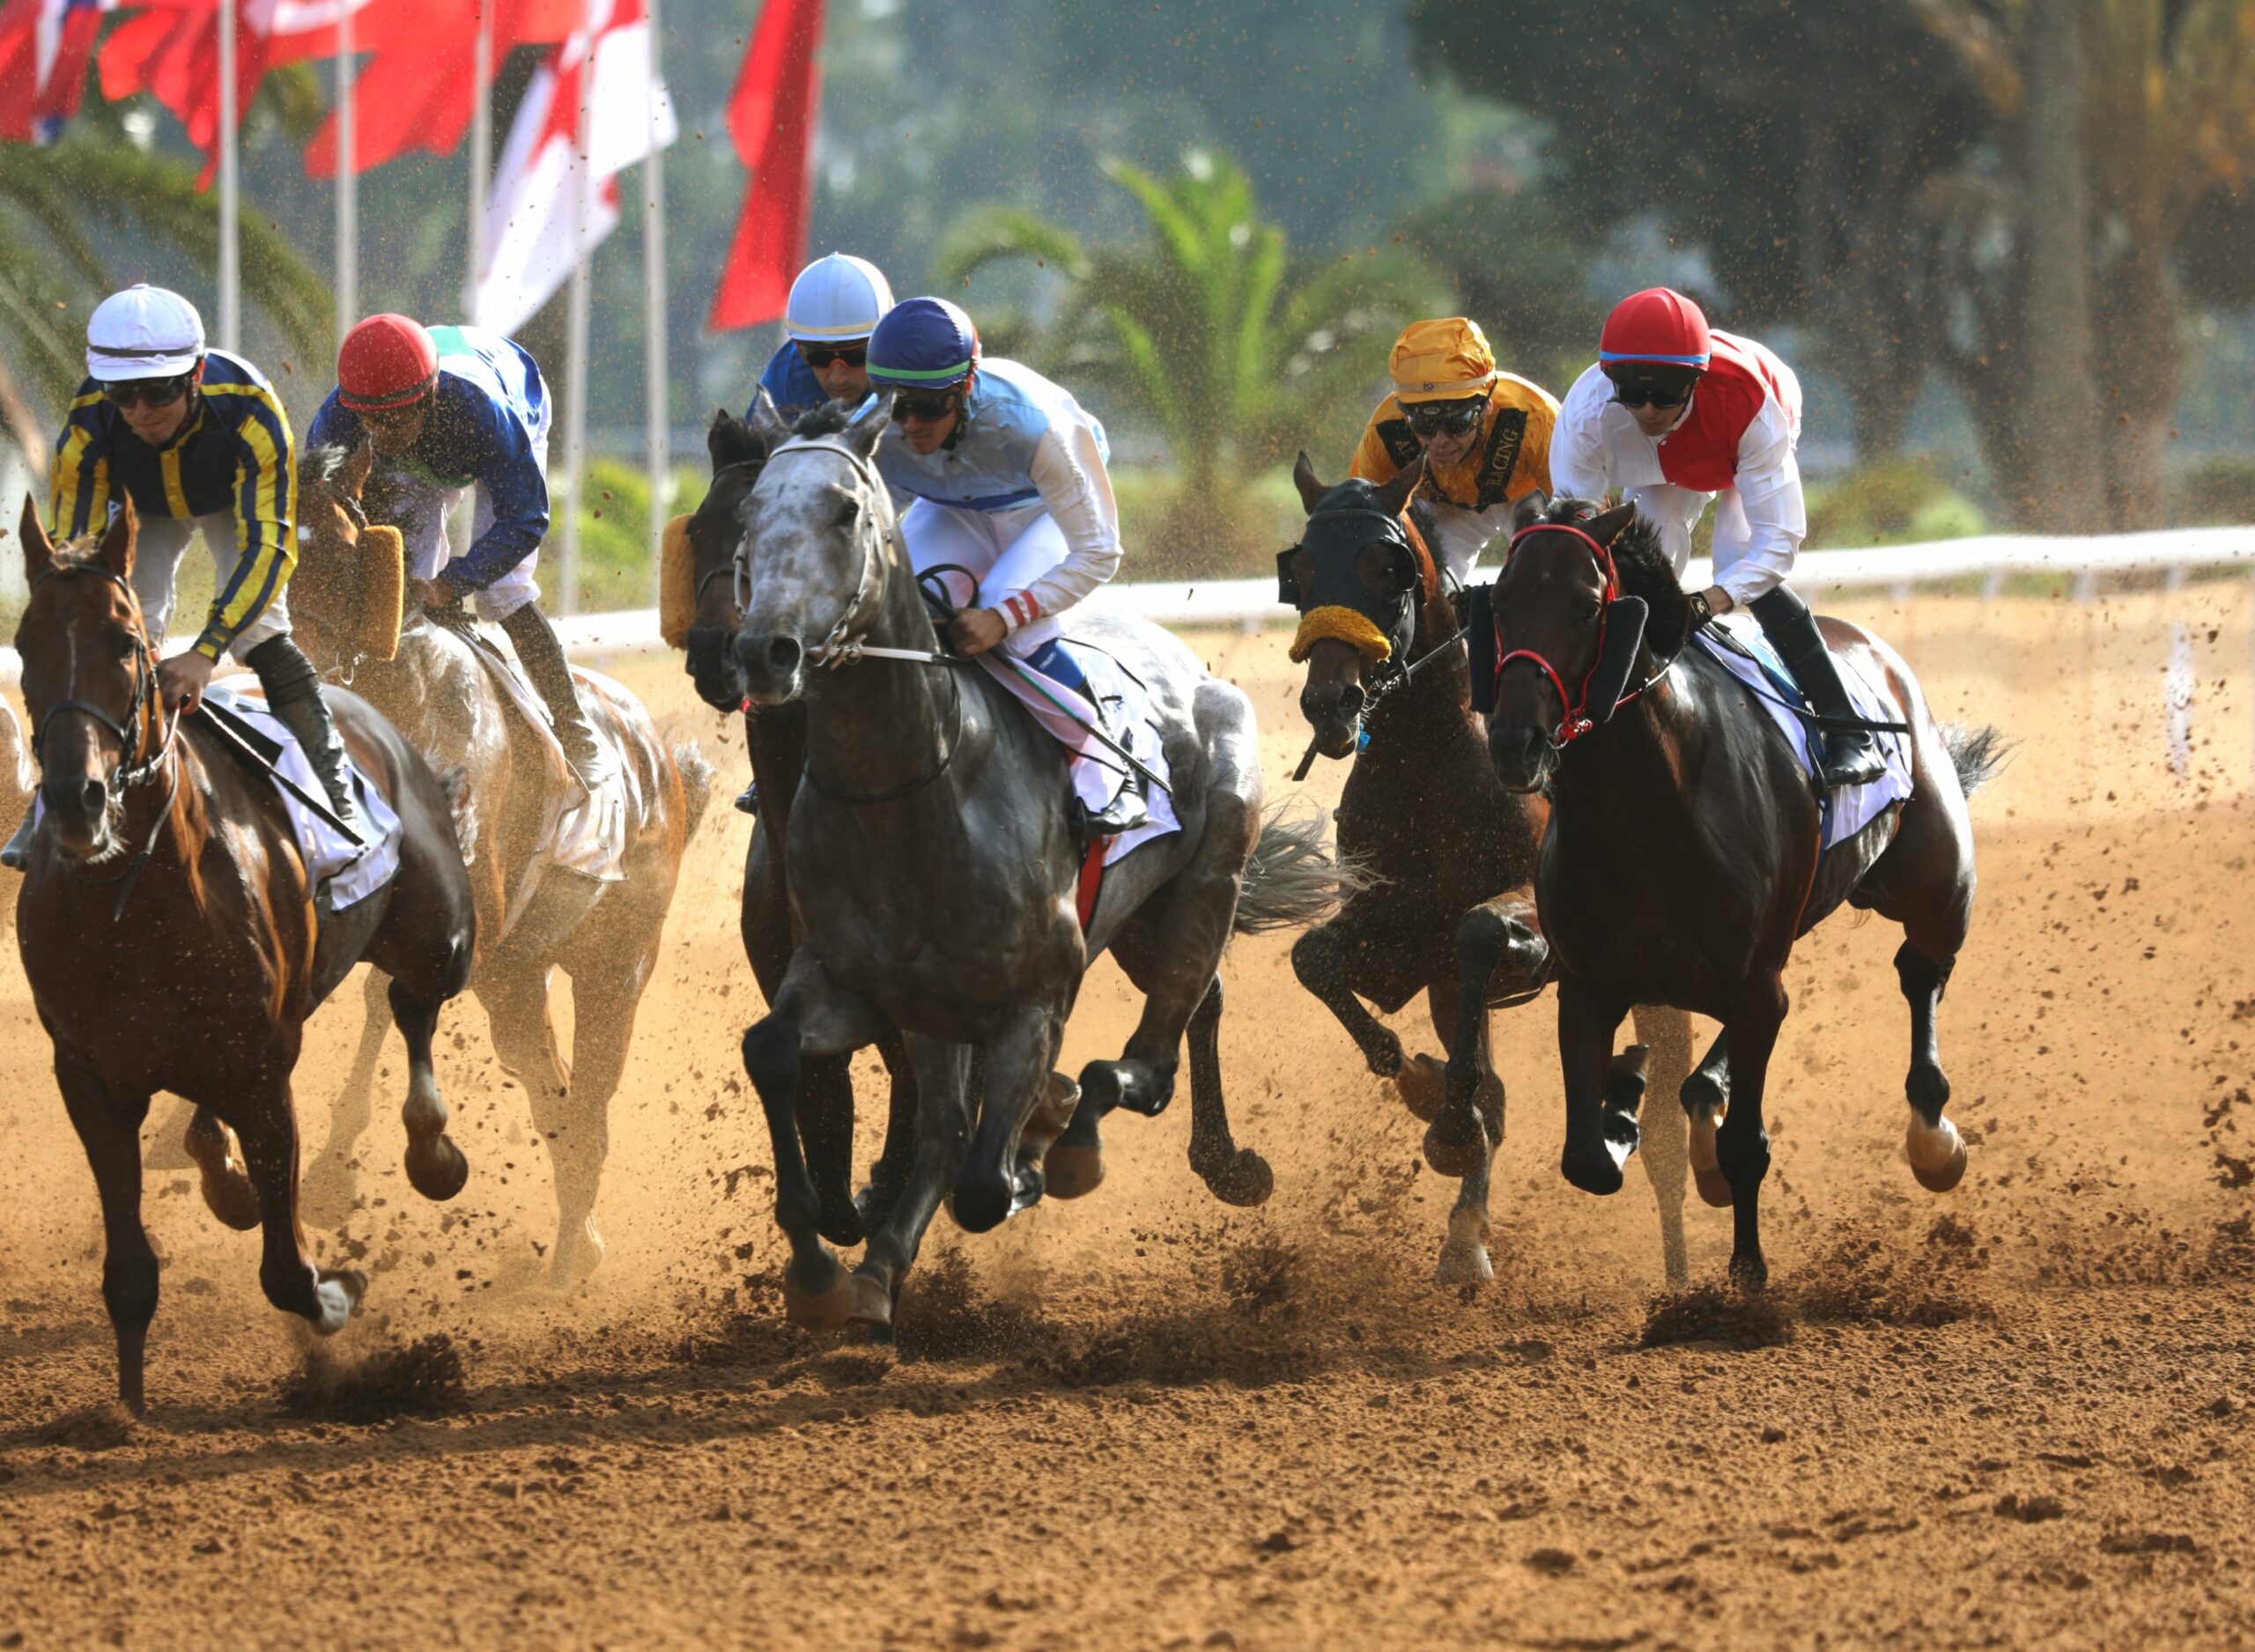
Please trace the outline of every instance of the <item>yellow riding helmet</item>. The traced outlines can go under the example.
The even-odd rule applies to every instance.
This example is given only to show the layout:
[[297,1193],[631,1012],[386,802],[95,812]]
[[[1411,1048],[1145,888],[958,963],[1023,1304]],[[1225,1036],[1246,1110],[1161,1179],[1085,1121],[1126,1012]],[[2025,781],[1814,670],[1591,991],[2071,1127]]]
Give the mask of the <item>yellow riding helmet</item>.
[[1400,335],[1392,351],[1390,371],[1396,398],[1404,406],[1428,402],[1466,399],[1488,390],[1497,380],[1497,370],[1491,349],[1478,325],[1466,317],[1450,317],[1415,321]]

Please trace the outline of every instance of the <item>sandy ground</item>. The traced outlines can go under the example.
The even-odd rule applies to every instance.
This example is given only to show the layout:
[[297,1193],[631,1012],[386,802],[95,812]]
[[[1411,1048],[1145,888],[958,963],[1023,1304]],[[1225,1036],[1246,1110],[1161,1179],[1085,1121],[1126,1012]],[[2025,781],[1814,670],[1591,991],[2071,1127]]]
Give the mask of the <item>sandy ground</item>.
[[[1223,1047],[1239,1138],[1271,1157],[1277,1193],[1261,1211],[1222,1209],[1187,1170],[1187,1108],[1109,1129],[1111,1181],[1091,1200],[1039,1208],[975,1243],[938,1224],[892,1348],[810,1340],[780,1324],[766,1141],[733,1050],[758,1000],[733,933],[744,822],[721,802],[699,835],[613,1124],[603,1272],[573,1299],[541,1283],[552,1215],[546,1162],[469,1007],[449,1015],[440,1066],[474,1173],[461,1199],[433,1208],[406,1191],[389,1113],[366,1143],[366,1206],[325,1246],[374,1265],[368,1312],[315,1356],[257,1291],[255,1237],[219,1230],[180,1172],[153,1175],[149,1220],[167,1259],[143,1423],[115,1413],[90,1185],[12,958],[0,982],[0,1646],[1343,1647],[1456,1640],[1542,1648],[2255,1642],[2255,1132],[2248,590],[2236,582],[2105,600],[1840,605],[1900,644],[1947,714],[1994,719],[2024,744],[1977,811],[1984,891],[1942,1021],[1973,1170],[1951,1196],[1920,1191],[1901,1154],[1905,1024],[1886,925],[1838,918],[1802,948],[1774,1077],[1769,1251],[1777,1284],[1759,1309],[1664,1294],[1651,1194],[1639,1176],[1608,1201],[1564,1186],[1549,1005],[1498,1023],[1512,1109],[1495,1192],[1497,1284],[1466,1294],[1429,1283],[1452,1189],[1418,1164],[1420,1131],[1290,976],[1283,940],[1238,947]],[[1209,659],[1255,693],[1278,785],[1304,740],[1278,637],[1206,638]],[[351,987],[314,1023],[299,1106],[316,1143],[360,1014]],[[741,783],[742,751],[668,666],[625,674]],[[1133,1007],[1109,964],[1085,993],[1066,1065],[1118,1050]],[[2168,768],[2163,671],[2177,621],[2197,685],[2188,773]],[[1693,1205],[1694,1284],[1720,1278],[1728,1219]]]

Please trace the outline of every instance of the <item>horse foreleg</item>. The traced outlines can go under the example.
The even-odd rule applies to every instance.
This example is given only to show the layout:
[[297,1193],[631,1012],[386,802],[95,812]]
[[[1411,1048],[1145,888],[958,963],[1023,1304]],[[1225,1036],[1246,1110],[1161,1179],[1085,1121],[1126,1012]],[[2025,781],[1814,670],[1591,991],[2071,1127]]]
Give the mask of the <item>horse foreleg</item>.
[[396,976],[386,993],[409,1054],[409,1091],[401,1112],[408,1139],[404,1165],[411,1185],[425,1198],[440,1202],[453,1198],[466,1184],[469,1169],[465,1155],[446,1133],[449,1115],[436,1080],[432,1050],[441,1003],[435,999],[424,999]]
[[1399,1036],[1377,1019],[1351,987],[1355,944],[1340,918],[1303,933],[1292,948],[1291,961],[1298,980],[1328,1008],[1357,1045],[1371,1074],[1392,1080],[1413,1115],[1427,1121],[1435,1116],[1444,1099],[1444,1079],[1438,1064],[1424,1057],[1407,1058]]
[[1235,1144],[1222,1084],[1218,1036],[1225,1002],[1223,981],[1216,974],[1187,1025],[1187,1037],[1193,1108],[1193,1126],[1189,1154],[1190,1165],[1217,1198],[1233,1206],[1248,1207],[1263,1204],[1274,1191],[1274,1173],[1263,1156],[1253,1149]]
[[[1424,1135],[1423,1150],[1428,1164],[1439,1175],[1460,1177],[1484,1171],[1503,1136],[1505,1095],[1489,1051],[1487,1004],[1494,998],[1539,989],[1548,971],[1549,949],[1536,924],[1532,899],[1516,891],[1470,908],[1460,921],[1454,937],[1458,1002],[1442,1033],[1448,1044],[1445,1101]],[[1437,1025],[1441,1023],[1439,1002],[1434,1003]],[[1458,1223],[1452,1219],[1452,1240]]]
[[852,1150],[856,1107],[849,1056],[808,1058],[802,1068],[795,1110],[795,1124],[818,1202],[818,1229],[824,1239],[841,1247],[860,1243],[868,1230],[862,1213],[852,1195]]
[[384,1039],[393,1022],[386,994],[389,977],[373,965],[367,971],[364,989],[364,1024],[351,1072],[333,1107],[330,1129],[323,1150],[301,1179],[299,1199],[304,1220],[316,1227],[333,1228],[346,1221],[358,1191],[352,1154],[372,1121],[375,1072]]
[[[1681,1286],[1688,1276],[1682,1213],[1685,1201],[1688,1161],[1688,1122],[1680,1108],[1662,1103],[1641,1117],[1640,1161],[1656,1197],[1661,1235],[1665,1278],[1671,1286]],[[1648,1080],[1660,1095],[1678,1094],[1691,1067],[1690,1023],[1686,1012],[1661,1007],[1638,1006],[1633,1012],[1638,1037],[1649,1049]]]
[[1043,1177],[1039,1165],[1022,1163],[1021,1145],[1028,1123],[1044,1098],[1063,1028],[1061,1007],[1038,1004],[1017,1007],[997,1016],[983,1051],[983,1071],[976,1128],[954,1184],[952,1206],[957,1223],[971,1233],[987,1232],[1040,1196]]
[[605,1244],[593,1217],[608,1151],[608,1109],[622,1078],[641,997],[655,964],[655,940],[621,968],[616,962],[588,965],[573,977],[574,1034],[568,1082],[561,1095],[533,1101],[536,1124],[547,1141],[556,1184],[559,1223],[551,1271],[556,1284],[567,1287],[584,1281],[602,1264]]
[[836,1329],[853,1315],[855,1288],[819,1234],[820,1203],[802,1152],[797,1117],[805,1061],[826,1058],[843,1058],[887,1029],[874,1005],[835,987],[811,953],[796,953],[766,1016],[746,1030],[741,1049],[746,1073],[760,1099],[770,1134],[776,1180],[776,1217],[793,1253],[783,1274],[787,1314],[792,1323],[817,1330]]
[[[906,1184],[913,1158],[917,1092],[914,1070],[900,1036],[896,1030],[879,1042],[879,1050],[889,1077],[887,1124],[884,1142],[867,1184],[854,1198],[863,1233],[884,1222]],[[1050,1191],[1067,1197],[1058,1184],[1053,1167]],[[851,1174],[849,1162],[842,1174]]]
[[241,1087],[233,1123],[261,1206],[263,1240],[260,1279],[269,1300],[277,1308],[306,1319],[318,1335],[331,1335],[342,1328],[366,1293],[366,1277],[358,1270],[321,1270],[307,1253],[297,1205],[299,1143],[287,1075],[269,1073]]
[[1607,1092],[1613,1080],[1613,1039],[1629,1006],[1605,999],[1578,976],[1564,975],[1559,979],[1558,1037],[1567,1111],[1561,1172],[1571,1184],[1595,1194],[1617,1192],[1623,1182],[1623,1167],[1638,1145],[1635,1117],[1607,1106]]
[[1726,1029],[1718,1034],[1697,1067],[1682,1082],[1679,1093],[1688,1127],[1687,1153],[1694,1180],[1704,1202],[1715,1208],[1728,1208],[1731,1203],[1731,1187],[1720,1170],[1716,1143],[1719,1125],[1727,1113],[1730,1091],[1729,1039]]
[[1787,995],[1776,972],[1751,975],[1731,998],[1726,1026],[1733,1091],[1731,1105],[1716,1139],[1719,1167],[1731,1191],[1734,1223],[1731,1277],[1744,1288],[1757,1288],[1766,1281],[1767,1271],[1760,1243],[1758,1191],[1769,1167],[1771,1154],[1763,1115],[1767,1066],[1787,1007]]
[[1911,1057],[1905,1088],[1911,1112],[1905,1147],[1916,1179],[1931,1191],[1948,1191],[1959,1184],[1967,1165],[1967,1152],[1961,1134],[1942,1112],[1950,1096],[1950,1085],[1940,1064],[1935,1023],[1937,1007],[1955,964],[1954,958],[1936,962],[1905,940],[1894,958],[1901,989],[1910,1006],[1911,1017]]
[[57,1084],[95,1178],[106,1238],[102,1292],[116,1343],[118,1399],[137,1416],[145,1407],[144,1373],[147,1335],[159,1297],[159,1264],[143,1224],[141,1212],[143,1163],[139,1132],[149,1108],[149,1096],[114,1096],[92,1065],[60,1044],[54,1051]]
[[913,1159],[900,1196],[884,1223],[871,1236],[854,1278],[854,1321],[872,1326],[880,1337],[888,1339],[903,1280],[917,1257],[927,1228],[962,1160],[971,1122],[966,1080],[972,1058],[972,1048],[908,1035],[904,1041],[915,1072],[918,1099]]

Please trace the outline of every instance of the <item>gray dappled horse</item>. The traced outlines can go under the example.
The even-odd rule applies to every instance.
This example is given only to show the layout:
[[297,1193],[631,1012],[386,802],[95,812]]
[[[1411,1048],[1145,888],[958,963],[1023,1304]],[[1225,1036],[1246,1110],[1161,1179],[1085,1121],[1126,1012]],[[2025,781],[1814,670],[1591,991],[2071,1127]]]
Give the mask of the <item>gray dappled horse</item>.
[[[861,412],[810,416],[788,436],[763,400],[753,424],[772,451],[740,513],[743,616],[735,646],[749,698],[761,706],[805,701],[809,753],[790,826],[788,885],[806,933],[767,1014],[744,1035],[743,1060],[765,1110],[776,1159],[779,1222],[790,1241],[786,1308],[797,1324],[890,1325],[902,1280],[943,1195],[964,1228],[984,1232],[1042,1195],[1050,1148],[1080,1156],[1073,1180],[1089,1187],[1100,1116],[1116,1107],[1154,1115],[1170,1101],[1186,1031],[1192,1068],[1192,1166],[1224,1202],[1258,1205],[1274,1186],[1267,1162],[1231,1140],[1218,1073],[1219,959],[1233,931],[1313,920],[1336,899],[1328,860],[1310,852],[1321,824],[1264,826],[1254,714],[1243,692],[1210,676],[1180,642],[1145,622],[1076,617],[1068,634],[1113,655],[1149,689],[1181,830],[1141,846],[1108,869],[1086,934],[1075,912],[1083,853],[1068,818],[1066,753],[979,667],[858,658],[865,645],[935,654],[940,642],[896,531],[891,502],[870,461],[891,412],[883,395]],[[817,1201],[793,1123],[802,1062],[862,1048],[898,1027],[918,1083],[913,1158],[906,1185],[848,1277],[817,1233]],[[1088,1064],[1076,1105],[1050,1075],[1085,969],[1108,948],[1147,1001],[1121,1059]],[[966,1091],[975,1056],[984,1075],[976,1103]]]

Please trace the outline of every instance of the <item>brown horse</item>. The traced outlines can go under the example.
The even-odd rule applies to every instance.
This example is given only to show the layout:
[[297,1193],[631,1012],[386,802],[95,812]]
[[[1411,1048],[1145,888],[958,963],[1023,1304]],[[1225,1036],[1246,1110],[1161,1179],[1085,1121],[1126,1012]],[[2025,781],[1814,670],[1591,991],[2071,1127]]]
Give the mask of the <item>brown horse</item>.
[[[684,650],[685,667],[700,697],[721,712],[741,712],[758,801],[758,821],[748,844],[741,926],[745,951],[764,997],[772,1002],[802,936],[791,911],[786,883],[787,826],[807,755],[807,711],[802,703],[751,708],[732,646],[742,619],[733,568],[741,512],[765,465],[768,445],[749,424],[721,409],[708,431],[713,484],[697,511],[683,525],[686,539],[669,556],[664,623],[668,641]],[[861,1198],[853,1198],[851,1154],[854,1108],[848,1056],[808,1058],[795,1108],[797,1130],[818,1202],[817,1230],[833,1244],[853,1245],[884,1220],[910,1169],[916,1098],[915,1079],[897,1030],[877,1044],[891,1080],[885,1144]],[[1062,1145],[1047,1160],[1050,1193],[1071,1198],[1092,1190],[1101,1175],[1101,1158],[1088,1149]]]
[[[1550,978],[1550,952],[1539,924],[1530,881],[1549,810],[1542,798],[1506,791],[1490,764],[1455,615],[1425,543],[1400,514],[1423,470],[1415,465],[1382,488],[1355,478],[1327,487],[1302,454],[1294,476],[1311,520],[1300,542],[1280,557],[1281,594],[1304,614],[1293,652],[1308,667],[1300,702],[1319,751],[1353,761],[1336,815],[1339,853],[1370,876],[1331,921],[1304,933],[1292,950],[1296,974],[1347,1028],[1372,1073],[1392,1080],[1414,1116],[1430,1122],[1424,1154],[1436,1172],[1463,1178],[1437,1270],[1441,1284],[1471,1284],[1493,1277],[1486,1247],[1490,1166],[1504,1128],[1504,1089],[1490,1058],[1489,1009],[1528,1001]],[[1644,1161],[1660,1205],[1664,1268],[1671,1283],[1684,1279],[1685,1130],[1655,1132]],[[1659,1080],[1672,1091],[1689,1069],[1689,1018],[1675,1010],[1639,1009],[1637,1024]],[[1400,1038],[1369,1013],[1364,999],[1393,1014],[1421,991],[1448,1066],[1423,1054],[1407,1059]],[[1634,1049],[1617,1062],[1609,1081],[1623,1099],[1642,1091],[1647,1051]]]
[[1615,1191],[1639,1132],[1635,1111],[1606,1092],[1607,1062],[1619,1021],[1632,1002],[1665,1002],[1722,1021],[1724,1035],[1683,1092],[1703,1192],[1734,1208],[1733,1278],[1749,1287],[1765,1280],[1756,1198],[1771,1158],[1763,1115],[1767,1066],[1787,1007],[1782,972],[1795,940],[1844,903],[1878,912],[1904,927],[1896,970],[1912,1015],[1907,1150],[1917,1179],[1934,1191],[1954,1187],[1965,1170],[1965,1146],[1943,1111],[1950,1090],[1938,1059],[1934,1012],[1968,932],[1976,879],[1967,799],[2001,759],[1997,733],[1938,725],[1909,667],[1877,637],[1836,619],[1822,622],[1829,645],[1882,693],[1907,734],[1911,792],[1839,843],[1823,846],[1824,807],[1786,738],[1745,687],[1691,640],[1691,608],[1652,527],[1629,504],[1601,513],[1586,501],[1562,498],[1520,527],[1492,595],[1492,632],[1478,639],[1496,664],[1489,748],[1498,778],[1516,793],[1547,789],[1554,799],[1537,874],[1537,900],[1560,975],[1558,1036],[1568,1107],[1564,1175],[1591,1193]]
[[18,947],[41,1021],[52,1039],[58,1086],[96,1177],[107,1239],[103,1290],[116,1339],[120,1399],[137,1412],[144,1406],[145,1343],[158,1294],[158,1264],[141,1222],[141,1128],[153,1092],[168,1089],[197,1109],[189,1136],[210,1207],[232,1228],[264,1228],[261,1281],[270,1302],[327,1334],[341,1328],[366,1288],[359,1272],[318,1270],[307,1252],[298,1206],[299,1141],[291,1085],[307,1016],[360,960],[382,970],[410,1055],[406,1169],[418,1192],[444,1200],[463,1186],[468,1162],[445,1132],[447,1116],[432,1067],[432,1041],[440,1008],[468,980],[477,917],[440,786],[416,752],[360,699],[333,692],[335,718],[354,760],[392,802],[403,827],[398,873],[386,889],[322,919],[277,789],[228,754],[206,720],[168,718],[157,693],[152,652],[130,581],[137,526],[129,503],[91,551],[53,547],[28,500],[20,524],[30,594],[17,637],[46,822],[33,843],[18,907]]
[[[580,1282],[600,1263],[603,1243],[592,1216],[608,1147],[608,1105],[620,1081],[641,996],[649,981],[687,843],[704,811],[711,771],[692,744],[669,749],[640,703],[621,685],[586,670],[575,671],[592,722],[627,779],[626,846],[612,883],[549,866],[527,893],[528,875],[560,814],[580,795],[557,749],[528,726],[499,675],[507,669],[462,616],[418,614],[397,626],[399,540],[392,530],[367,528],[358,501],[373,456],[365,445],[355,453],[314,449],[301,462],[299,566],[292,583],[292,617],[310,657],[387,714],[454,790],[454,822],[477,903],[481,946],[470,985],[487,1010],[494,1049],[505,1070],[527,1088],[536,1126],[549,1146],[559,1212],[551,1274],[562,1285]],[[353,1198],[352,1146],[368,1121],[371,1081],[385,1030],[369,981],[370,1016],[323,1154],[307,1175],[309,1195],[340,1218]],[[573,980],[575,1033],[571,1061],[561,1054],[549,1010],[550,977],[560,967]]]

